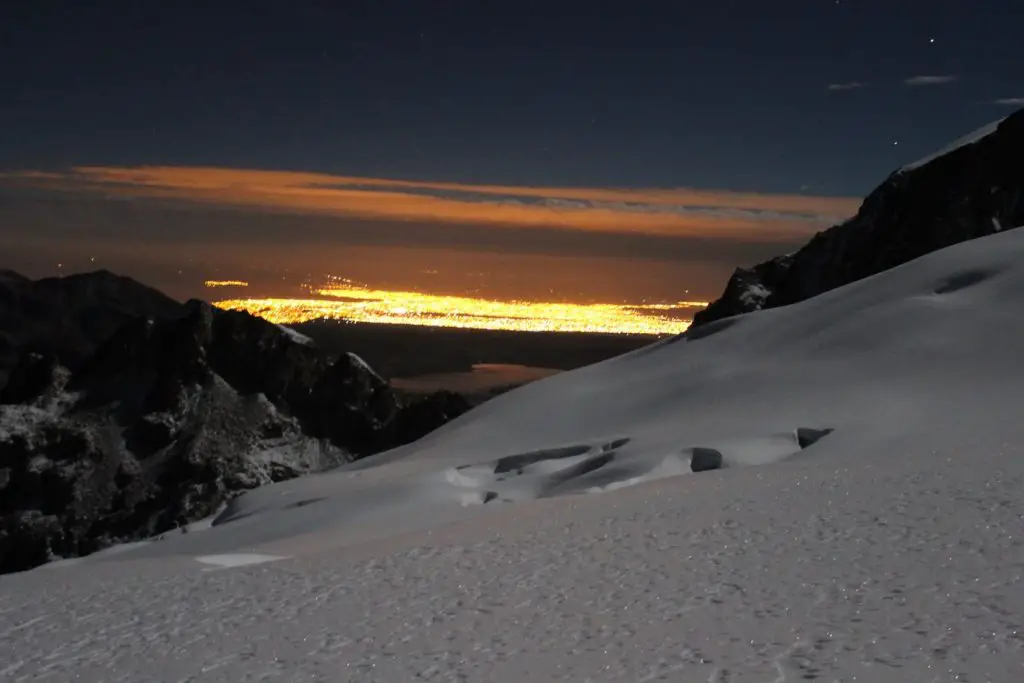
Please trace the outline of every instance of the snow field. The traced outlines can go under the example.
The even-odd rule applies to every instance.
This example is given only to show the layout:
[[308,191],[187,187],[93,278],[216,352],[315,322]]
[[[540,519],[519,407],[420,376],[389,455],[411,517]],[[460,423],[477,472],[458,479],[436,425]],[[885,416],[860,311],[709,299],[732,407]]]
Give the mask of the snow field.
[[[696,339],[675,338],[581,370],[556,375],[494,399],[415,444],[328,473],[267,486],[242,496],[204,528],[56,568],[0,577],[0,680],[9,681],[553,681],[709,681],[715,683],[1020,681],[1024,679],[1024,383],[1024,230],[1013,230],[953,247],[805,302],[724,321]],[[690,474],[689,458],[697,447],[718,449],[726,468]],[[797,428],[834,429],[811,445]]]

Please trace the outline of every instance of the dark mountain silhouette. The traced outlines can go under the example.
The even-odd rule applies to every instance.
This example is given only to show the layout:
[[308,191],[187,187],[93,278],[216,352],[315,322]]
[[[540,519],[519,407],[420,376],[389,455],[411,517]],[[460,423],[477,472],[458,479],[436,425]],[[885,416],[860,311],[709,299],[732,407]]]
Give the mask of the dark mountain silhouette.
[[0,276],[3,309],[2,326],[9,354],[15,357],[0,393],[0,573],[27,569],[54,558],[84,555],[115,543],[150,537],[206,518],[237,493],[260,485],[318,471],[414,440],[470,408],[463,398],[446,392],[405,403],[366,363],[351,353],[328,353],[300,335],[245,313],[219,310],[197,300],[181,304],[134,281],[104,272],[34,282],[5,270]]
[[908,262],[923,255],[954,244],[1024,225],[1024,109],[1004,119],[995,131],[971,144],[964,144],[915,167],[898,170],[866,198],[855,217],[816,235],[808,244],[791,254],[777,257],[749,268],[737,268],[721,297],[695,316],[688,338],[697,338],[706,324],[743,313],[795,303]]
[[30,349],[37,352],[59,356],[66,365],[74,367],[96,350],[97,346],[130,320],[141,317],[164,320],[180,315],[181,304],[160,292],[131,279],[103,270],[90,273],[32,280],[9,270],[0,270],[0,388],[5,382],[7,375],[23,350]]

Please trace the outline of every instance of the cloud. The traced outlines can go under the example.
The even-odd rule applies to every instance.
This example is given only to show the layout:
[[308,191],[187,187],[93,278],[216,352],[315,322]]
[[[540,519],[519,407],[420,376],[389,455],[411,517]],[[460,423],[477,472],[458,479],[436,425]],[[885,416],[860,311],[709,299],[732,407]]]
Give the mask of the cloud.
[[1012,97],[1010,98],[1006,98],[998,99],[991,101],[991,104],[997,105],[1010,106],[1024,106],[1024,97]]
[[[702,237],[568,230],[558,227],[502,227],[457,223],[340,219],[334,216],[219,207],[197,203],[145,199],[137,202],[108,201],[103,195],[52,192],[38,195],[20,192],[0,200],[0,249],[5,265],[30,276],[56,275],[55,264],[63,263],[66,272],[104,268],[132,276],[181,299],[209,295],[201,285],[205,279],[236,279],[249,281],[251,296],[307,296],[298,286],[303,280],[333,273],[386,288],[426,290],[442,293],[471,292],[476,296],[545,300],[552,295],[590,301],[609,301],[716,297],[736,265],[750,265],[797,248],[814,233],[809,226],[801,234],[764,231],[760,238],[737,240],[708,229]],[[425,268],[439,271],[428,278],[419,272]]]
[[921,75],[908,78],[903,81],[905,85],[914,86],[941,85],[951,83],[958,80],[958,77],[954,75]]
[[499,228],[526,228],[740,240],[787,240],[842,220],[855,213],[860,201],[848,198],[783,195],[685,189],[565,188],[519,187],[387,180],[301,172],[201,167],[77,167],[63,173],[14,172],[2,175],[10,183],[118,199],[131,198],[191,203],[224,208],[238,208],[381,221],[463,225]]
[[674,188],[517,187],[405,181],[251,169],[172,167],[81,167],[59,172],[0,173],[0,251],[8,265],[37,275],[51,274],[57,262],[79,269],[108,268],[138,277],[183,299],[197,294],[187,282],[209,279],[244,279],[265,295],[278,295],[286,285],[329,272],[390,287],[422,288],[424,267],[439,271],[428,285],[438,291],[470,291],[501,297],[577,296],[617,301],[623,297],[675,297],[688,290],[703,298],[714,296],[737,264],[749,265],[796,248],[819,230],[855,214],[859,199],[801,194],[768,194]]
[[296,214],[258,209],[224,210],[220,207],[180,202],[151,201],[134,203],[112,202],[103,197],[66,194],[45,200],[17,198],[0,203],[0,224],[8,228],[0,233],[0,252],[6,256],[15,245],[32,250],[55,244],[60,249],[82,251],[118,248],[130,252],[154,250],[161,253],[219,254],[216,260],[225,260],[225,252],[244,259],[264,252],[278,256],[291,251],[301,253],[306,260],[333,260],[339,251],[355,248],[441,249],[502,254],[541,254],[709,261],[735,264],[756,262],[807,240],[813,230],[778,233],[767,231],[758,238],[738,241],[708,230],[704,235],[639,234],[634,232],[567,230],[560,227],[504,226],[500,229],[469,223],[343,219],[328,215]]
[[843,91],[866,88],[870,84],[857,81],[853,81],[851,82],[838,83],[828,84],[827,89],[831,91]]

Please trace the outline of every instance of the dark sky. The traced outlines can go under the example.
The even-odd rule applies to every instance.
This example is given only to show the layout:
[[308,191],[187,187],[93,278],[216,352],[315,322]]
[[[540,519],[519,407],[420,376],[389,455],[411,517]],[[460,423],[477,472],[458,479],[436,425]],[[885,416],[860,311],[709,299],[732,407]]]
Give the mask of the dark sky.
[[[7,4],[0,14],[0,169],[11,172],[146,165],[304,171],[347,176],[477,185],[603,188],[696,188],[720,191],[857,198],[879,183],[890,171],[1024,105],[1024,54],[1019,50],[1024,3],[1019,0],[716,0],[708,3],[673,0],[440,0],[144,2],[37,0]],[[53,234],[56,243],[20,240],[22,261],[47,262],[64,229],[78,241],[111,242],[125,227],[72,230],[73,205],[40,208],[39,190],[13,186],[0,193],[7,235]],[[150,230],[139,220],[135,225],[147,239],[175,243],[168,227]],[[734,258],[715,256],[724,264],[752,256],[741,244]],[[382,247],[403,241],[382,226]],[[446,217],[419,221],[429,235]],[[208,235],[216,219],[189,228]],[[439,237],[430,248],[445,248],[448,237]]]

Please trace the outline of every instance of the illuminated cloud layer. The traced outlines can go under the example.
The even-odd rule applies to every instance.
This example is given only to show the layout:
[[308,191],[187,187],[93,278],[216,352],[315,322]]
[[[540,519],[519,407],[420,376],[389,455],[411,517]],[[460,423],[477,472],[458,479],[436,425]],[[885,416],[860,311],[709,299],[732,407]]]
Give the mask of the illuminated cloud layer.
[[110,198],[161,198],[232,207],[379,220],[545,228],[682,237],[695,236],[729,240],[787,240],[842,220],[857,212],[858,199],[675,189],[561,188],[521,187],[385,180],[314,173],[197,167],[76,167],[63,173],[25,172],[6,174],[5,178],[43,188],[94,193]]

